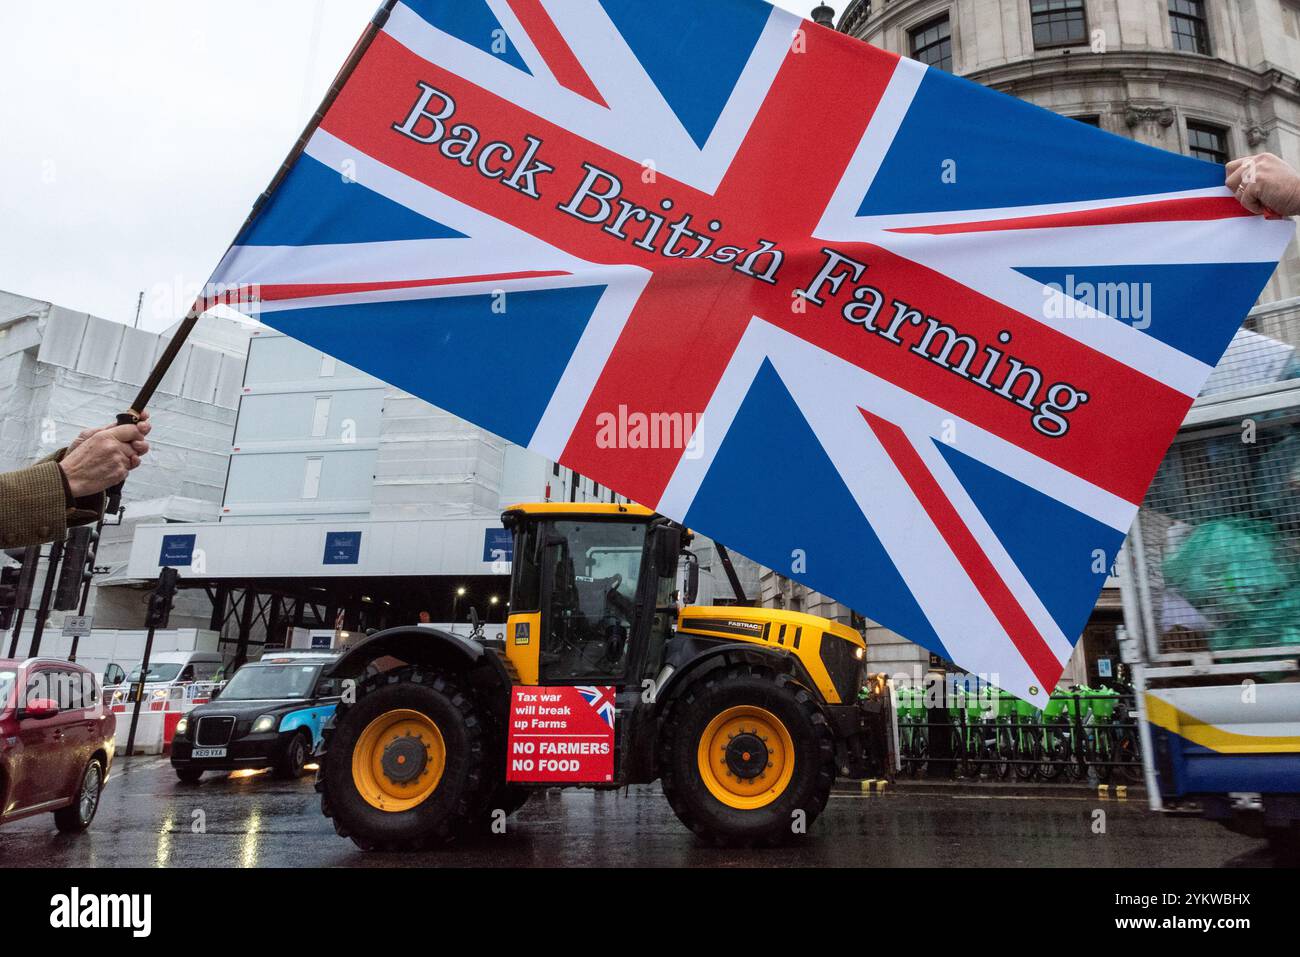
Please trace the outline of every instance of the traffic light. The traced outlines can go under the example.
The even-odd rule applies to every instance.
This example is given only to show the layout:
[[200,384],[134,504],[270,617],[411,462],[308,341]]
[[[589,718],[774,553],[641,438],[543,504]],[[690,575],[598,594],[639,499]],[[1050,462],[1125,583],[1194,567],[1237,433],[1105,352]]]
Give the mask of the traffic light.
[[24,549],[6,550],[5,554],[19,562],[19,566],[7,566],[0,570],[0,630],[8,630],[12,625],[14,612],[29,605],[39,558],[39,546],[35,546]]
[[72,528],[65,542],[53,605],[54,610],[65,611],[79,609],[83,587],[92,577],[99,536],[94,527],[88,525]]
[[149,599],[145,624],[147,628],[166,628],[168,621],[179,576],[175,567],[166,567],[160,572],[158,584]]

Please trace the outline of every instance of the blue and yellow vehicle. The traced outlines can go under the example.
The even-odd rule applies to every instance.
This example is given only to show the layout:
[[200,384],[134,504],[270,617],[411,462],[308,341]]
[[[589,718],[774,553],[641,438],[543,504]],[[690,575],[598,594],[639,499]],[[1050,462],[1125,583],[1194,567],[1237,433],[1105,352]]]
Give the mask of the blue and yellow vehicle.
[[[532,788],[565,785],[612,788],[658,780],[679,819],[703,838],[720,843],[767,843],[802,832],[825,807],[836,775],[863,778],[881,765],[877,713],[858,700],[864,681],[865,640],[858,631],[818,616],[748,606],[734,577],[738,603],[725,606],[696,606],[698,570],[688,530],[642,506],[617,504],[544,503],[513,506],[502,517],[513,536],[510,616],[499,644],[415,627],[382,631],[346,651],[330,674],[357,684],[330,730],[317,784],[323,811],[339,832],[366,849],[411,849],[440,843],[524,804]],[[513,690],[517,687],[614,689],[613,772],[599,781],[530,780],[528,785],[507,782],[507,734]]]
[[1235,338],[1205,393],[1194,404],[1133,525],[1118,570],[1124,606],[1125,635],[1119,649],[1131,674],[1141,717],[1142,753],[1149,800],[1154,810],[1198,811],[1234,830],[1267,839],[1277,860],[1300,864],[1300,386],[1293,359],[1300,323],[1292,312]]
[[1195,801],[1205,816],[1236,830],[1270,839],[1282,854],[1294,860],[1300,847],[1300,683],[1281,681],[1258,683],[1251,681],[1183,687],[1148,688],[1144,694],[1144,712],[1151,738],[1150,759],[1156,801],[1160,807]]
[[205,772],[271,768],[281,777],[296,778],[322,749],[324,729],[333,716],[340,697],[340,680],[324,674],[337,658],[333,655],[273,654],[242,666],[211,702],[192,709],[178,724],[172,747],[171,762],[181,782],[196,783]]

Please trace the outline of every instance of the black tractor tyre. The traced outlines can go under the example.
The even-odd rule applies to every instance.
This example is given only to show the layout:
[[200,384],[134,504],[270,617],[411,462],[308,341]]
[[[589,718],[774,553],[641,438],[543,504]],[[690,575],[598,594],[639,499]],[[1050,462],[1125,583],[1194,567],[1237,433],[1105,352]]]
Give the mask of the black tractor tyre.
[[[478,701],[461,688],[454,674],[410,666],[376,675],[359,687],[355,704],[339,706],[316,781],[323,815],[332,820],[336,833],[367,851],[419,851],[447,843],[471,828],[481,813],[486,769],[485,724]],[[435,790],[420,805],[398,812],[380,810],[363,798],[352,775],[352,755],[360,735],[375,718],[399,708],[421,712],[436,724],[446,747],[445,767]]]
[[[664,793],[679,820],[703,839],[719,846],[773,846],[805,832],[828,803],[836,772],[833,734],[815,696],[789,676],[749,666],[739,666],[713,671],[689,685],[671,705],[660,728],[659,767]],[[793,772],[782,793],[761,808],[745,809],[728,805],[713,794],[702,777],[697,758],[701,737],[714,717],[735,706],[758,707],[772,714],[784,725],[792,741]]]
[[275,777],[286,780],[298,779],[303,775],[311,753],[310,736],[305,732],[299,731],[294,733],[292,738],[287,742],[284,753],[274,766],[273,771]]
[[487,766],[483,781],[483,789],[479,815],[472,830],[479,835],[492,833],[495,812],[503,810],[507,818],[524,805],[532,794],[531,789],[508,783],[506,779],[507,765],[508,728],[509,706],[501,707],[501,703],[485,695],[480,695],[480,707],[485,719],[487,750]]
[[481,807],[474,829],[479,834],[492,834],[497,812],[502,811],[507,818],[525,805],[533,793],[531,789],[498,781],[497,786]]
[[200,768],[176,768],[175,772],[179,782],[188,785],[198,784],[204,773],[204,770]]

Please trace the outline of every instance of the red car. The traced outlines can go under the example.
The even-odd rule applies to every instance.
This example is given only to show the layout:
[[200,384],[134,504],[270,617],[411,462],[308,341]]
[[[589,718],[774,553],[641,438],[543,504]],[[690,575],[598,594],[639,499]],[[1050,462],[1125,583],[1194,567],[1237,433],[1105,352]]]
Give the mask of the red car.
[[103,705],[101,692],[91,671],[76,664],[56,659],[35,658],[22,662],[0,658],[0,824],[50,811],[60,832],[78,832],[87,828],[95,816],[115,751],[116,717]]

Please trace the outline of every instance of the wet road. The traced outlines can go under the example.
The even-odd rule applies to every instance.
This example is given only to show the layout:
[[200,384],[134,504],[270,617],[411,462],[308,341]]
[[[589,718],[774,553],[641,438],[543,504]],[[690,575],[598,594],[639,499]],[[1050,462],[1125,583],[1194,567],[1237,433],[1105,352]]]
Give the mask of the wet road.
[[[1196,819],[1150,815],[1143,801],[1103,802],[1090,795],[1063,797],[996,797],[966,794],[836,794],[808,836],[792,847],[749,851],[721,850],[703,845],[678,823],[656,785],[621,792],[551,791],[539,795],[509,820],[507,833],[435,852],[406,855],[365,854],[336,836],[320,812],[310,778],[295,782],[277,781],[265,773],[238,777],[210,775],[198,786],[178,785],[165,759],[139,758],[116,768],[91,831],[74,837],[58,835],[48,814],[0,828],[0,867],[27,866],[240,866],[381,867],[569,865],[702,866],[768,865],[777,866],[1253,866],[1267,863],[1261,843]],[[1097,810],[1104,810],[1104,833],[1095,833]]]

